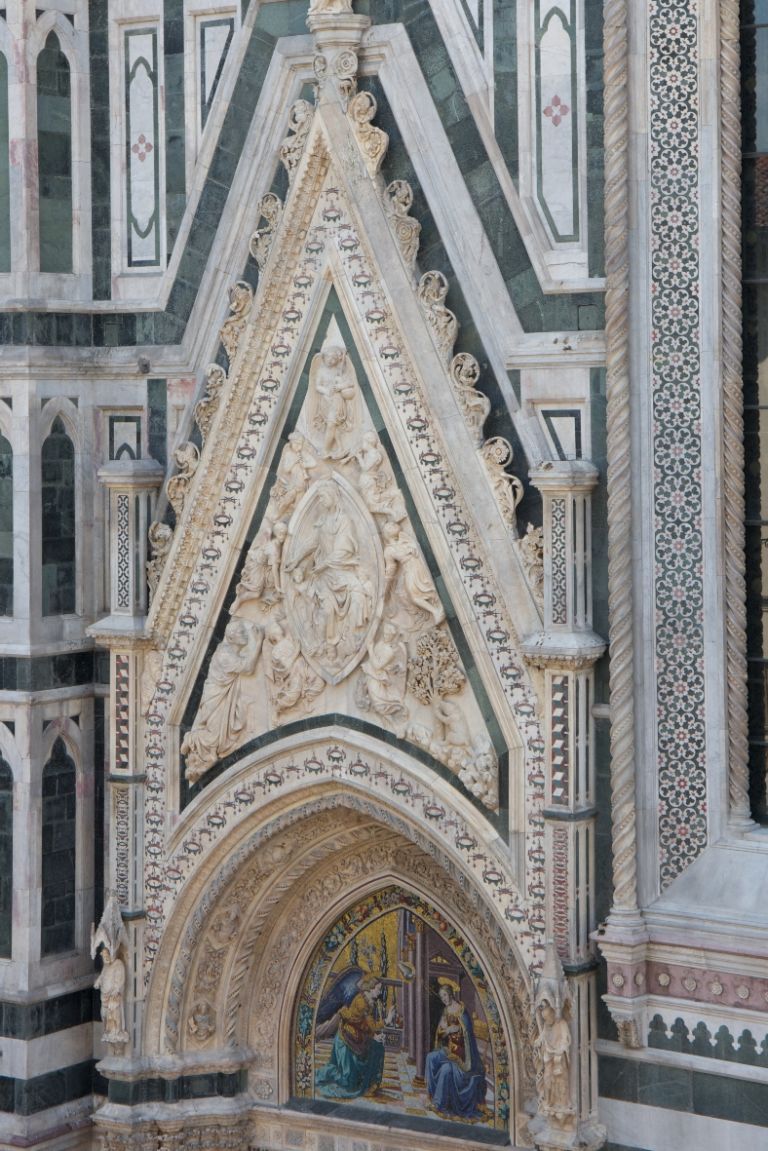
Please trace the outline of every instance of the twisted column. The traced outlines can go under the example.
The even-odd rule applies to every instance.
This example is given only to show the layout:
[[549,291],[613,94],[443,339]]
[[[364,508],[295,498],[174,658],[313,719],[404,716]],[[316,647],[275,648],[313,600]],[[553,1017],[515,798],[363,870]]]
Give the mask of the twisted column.
[[750,826],[748,747],[746,601],[745,566],[742,354],[741,182],[739,6],[736,0],[720,0],[720,71],[722,166],[721,189],[722,335],[724,538],[727,680],[728,686],[728,760],[730,816],[732,827]]
[[607,472],[608,561],[611,728],[611,783],[612,791],[614,912],[631,913],[637,911],[636,819],[634,746],[633,601],[629,347],[629,312],[628,25],[628,0],[604,0],[604,105],[606,306]]

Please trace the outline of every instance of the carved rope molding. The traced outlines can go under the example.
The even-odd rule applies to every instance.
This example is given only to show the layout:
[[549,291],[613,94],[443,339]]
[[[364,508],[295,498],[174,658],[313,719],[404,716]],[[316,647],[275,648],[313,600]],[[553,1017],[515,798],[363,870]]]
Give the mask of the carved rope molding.
[[608,557],[611,730],[611,784],[612,790],[614,911],[633,913],[637,908],[636,821],[635,801],[632,543],[629,354],[628,55],[628,0],[606,0],[604,9],[605,213],[606,306],[607,478]]
[[727,681],[728,685],[728,759],[730,815],[733,824],[743,827],[750,824],[748,753],[746,597],[745,570],[743,411],[742,374],[741,168],[740,75],[739,3],[735,0],[720,0],[721,168],[722,339],[724,531]]

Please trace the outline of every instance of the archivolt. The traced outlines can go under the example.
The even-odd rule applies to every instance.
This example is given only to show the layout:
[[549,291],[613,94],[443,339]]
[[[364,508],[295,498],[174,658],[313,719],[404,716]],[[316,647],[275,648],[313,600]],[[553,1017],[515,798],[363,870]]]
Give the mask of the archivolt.
[[502,1014],[507,1035],[515,1098],[519,1101],[534,1091],[533,1023],[527,974],[498,914],[444,850],[378,801],[322,786],[287,810],[263,809],[254,816],[261,824],[223,856],[209,859],[188,897],[179,901],[167,929],[149,989],[145,1053],[150,1059],[178,1050],[181,1058],[212,1065],[239,1053],[252,1069],[252,1088],[262,1097],[285,1101],[290,1093],[290,1057],[293,1008],[305,968],[320,939],[340,913],[359,897],[393,881],[427,899],[466,936],[485,968]]

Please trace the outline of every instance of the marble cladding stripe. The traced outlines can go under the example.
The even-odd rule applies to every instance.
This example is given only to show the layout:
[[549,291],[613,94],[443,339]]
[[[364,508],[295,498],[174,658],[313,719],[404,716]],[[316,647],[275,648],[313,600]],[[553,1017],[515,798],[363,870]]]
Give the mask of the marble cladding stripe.
[[171,253],[186,204],[185,165],[184,41],[184,11],[183,0],[165,0],[163,9],[165,72],[165,92],[166,212],[167,249]]
[[88,650],[32,657],[0,656],[0,691],[40,691],[58,688],[87,685],[92,683],[109,684],[109,666],[108,653]]
[[91,1022],[99,1017],[95,991],[90,987],[33,1003],[21,1003],[0,999],[0,1037],[24,1040],[30,1040]]
[[95,1060],[89,1060],[25,1080],[0,1075],[0,1112],[10,1112],[22,1115],[30,1115],[89,1095],[93,1091]]
[[761,1083],[733,1078],[723,1078],[709,1073],[622,1059],[614,1056],[600,1055],[599,1060],[599,1091],[601,1096],[660,1108],[766,1127],[768,1123],[768,1087]]
[[110,1080],[108,1088],[109,1102],[129,1106],[153,1102],[170,1103],[178,1101],[214,1097],[233,1097],[247,1089],[247,1071],[242,1069],[231,1073],[212,1072],[169,1079],[149,1078],[132,1081]]

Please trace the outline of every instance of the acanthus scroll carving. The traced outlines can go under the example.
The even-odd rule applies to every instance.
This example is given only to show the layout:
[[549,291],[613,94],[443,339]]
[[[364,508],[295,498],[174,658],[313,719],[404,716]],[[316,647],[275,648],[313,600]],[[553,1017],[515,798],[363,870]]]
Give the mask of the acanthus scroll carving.
[[434,270],[424,273],[419,282],[417,292],[424,315],[432,331],[442,358],[447,364],[451,356],[458,333],[458,321],[453,312],[444,305],[449,289],[448,281],[442,272]]
[[409,215],[413,202],[413,190],[406,180],[394,180],[386,188],[388,219],[404,261],[409,270],[413,269],[417,258],[421,228],[420,222]]
[[206,370],[206,390],[204,395],[194,407],[194,419],[200,431],[202,442],[205,443],[208,434],[219,405],[221,392],[227,379],[226,373],[220,365],[213,363]]
[[483,444],[483,427],[491,409],[491,401],[485,394],[477,389],[480,373],[480,367],[475,357],[468,353],[458,353],[451,361],[450,372],[455,394],[464,416],[465,421],[477,447]]
[[526,573],[539,609],[543,612],[544,604],[544,539],[543,528],[529,523],[525,535],[520,538],[519,543],[520,553]]
[[277,231],[282,214],[283,208],[282,202],[274,193],[268,192],[262,198],[259,204],[259,217],[266,221],[266,226],[258,229],[253,233],[249,245],[249,249],[261,272],[266,265],[274,238]]
[[389,138],[386,132],[372,124],[377,111],[377,102],[374,96],[366,91],[360,91],[349,102],[347,113],[350,120],[369,175],[372,179],[377,174],[388,148]]
[[482,445],[481,453],[487,474],[498,506],[504,520],[516,540],[518,535],[516,510],[524,495],[523,483],[506,469],[513,459],[513,450],[508,441],[502,437],[498,436],[488,440]]
[[198,467],[200,459],[199,449],[193,442],[185,442],[174,451],[174,458],[179,471],[168,480],[167,489],[168,499],[177,517],[181,517],[188,491]]
[[236,281],[229,290],[229,306],[231,314],[225,321],[220,331],[221,342],[225,349],[230,366],[234,361],[242,334],[245,328],[253,303],[253,289],[246,281]]
[[280,157],[288,175],[289,183],[292,183],[311,128],[314,114],[314,106],[308,101],[304,99],[298,99],[291,107],[288,124],[289,134],[284,140],[280,149]]
[[153,521],[148,531],[148,538],[152,553],[151,557],[146,564],[146,571],[150,603],[154,596],[173,541],[173,529],[168,525],[159,521]]

